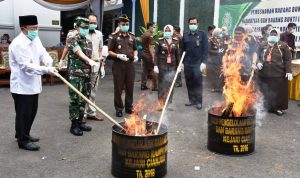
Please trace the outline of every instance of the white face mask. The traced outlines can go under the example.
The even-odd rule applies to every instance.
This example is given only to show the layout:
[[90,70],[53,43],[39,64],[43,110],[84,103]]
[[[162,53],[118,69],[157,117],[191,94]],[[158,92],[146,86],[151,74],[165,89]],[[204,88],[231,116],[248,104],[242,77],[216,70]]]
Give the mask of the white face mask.
[[290,33],[292,33],[292,35],[295,31],[295,29],[291,29]]

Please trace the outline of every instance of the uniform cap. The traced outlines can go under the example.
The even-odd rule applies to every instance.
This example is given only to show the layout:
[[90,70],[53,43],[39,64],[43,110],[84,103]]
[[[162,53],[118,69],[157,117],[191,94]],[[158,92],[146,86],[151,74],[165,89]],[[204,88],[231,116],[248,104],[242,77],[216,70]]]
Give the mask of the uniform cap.
[[38,16],[32,15],[27,15],[25,16],[19,16],[19,23],[20,27],[22,27],[28,25],[36,25],[38,24],[37,17]]
[[76,26],[83,27],[88,27],[89,25],[89,20],[87,18],[81,17],[77,17],[75,20]]
[[124,14],[124,15],[119,16],[119,21],[122,22],[130,22],[130,20],[127,15]]

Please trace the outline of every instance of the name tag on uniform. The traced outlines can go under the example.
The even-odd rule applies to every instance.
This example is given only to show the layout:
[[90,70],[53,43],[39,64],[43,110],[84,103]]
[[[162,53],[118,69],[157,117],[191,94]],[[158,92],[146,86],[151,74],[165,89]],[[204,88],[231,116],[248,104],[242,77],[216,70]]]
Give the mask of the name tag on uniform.
[[171,62],[171,57],[170,53],[167,57],[167,63],[170,64]]

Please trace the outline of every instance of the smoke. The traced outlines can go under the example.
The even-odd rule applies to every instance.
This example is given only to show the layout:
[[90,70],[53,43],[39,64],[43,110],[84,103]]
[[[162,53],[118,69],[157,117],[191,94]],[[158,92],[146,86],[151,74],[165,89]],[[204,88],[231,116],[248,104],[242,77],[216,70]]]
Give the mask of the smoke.
[[262,126],[262,122],[266,115],[266,112],[264,106],[264,98],[261,94],[261,98],[260,96],[259,99],[255,105],[254,104],[254,108],[256,111],[256,126],[260,127]]

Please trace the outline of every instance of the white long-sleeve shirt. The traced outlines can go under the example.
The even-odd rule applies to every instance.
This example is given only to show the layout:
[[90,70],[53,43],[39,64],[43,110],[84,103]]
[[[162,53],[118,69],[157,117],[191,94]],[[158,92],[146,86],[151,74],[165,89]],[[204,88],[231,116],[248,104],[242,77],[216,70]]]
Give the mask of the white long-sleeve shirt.
[[[12,93],[29,95],[41,93],[42,87],[41,75],[48,73],[48,66],[52,66],[53,61],[43,46],[39,38],[37,37],[32,41],[26,37],[26,35],[21,32],[12,42],[9,47],[9,62],[11,70],[10,83],[10,90]],[[46,66],[39,66],[42,61]]]

